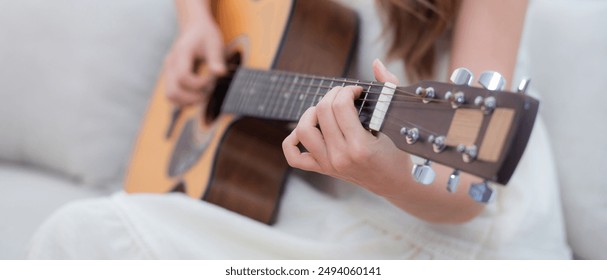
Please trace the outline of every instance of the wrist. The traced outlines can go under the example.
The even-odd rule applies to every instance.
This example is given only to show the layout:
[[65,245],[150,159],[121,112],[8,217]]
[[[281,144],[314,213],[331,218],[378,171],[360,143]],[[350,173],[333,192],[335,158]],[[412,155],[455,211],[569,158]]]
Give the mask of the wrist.
[[178,18],[178,22],[179,32],[181,33],[198,28],[202,26],[217,26],[212,15],[209,0],[176,0],[176,6]]

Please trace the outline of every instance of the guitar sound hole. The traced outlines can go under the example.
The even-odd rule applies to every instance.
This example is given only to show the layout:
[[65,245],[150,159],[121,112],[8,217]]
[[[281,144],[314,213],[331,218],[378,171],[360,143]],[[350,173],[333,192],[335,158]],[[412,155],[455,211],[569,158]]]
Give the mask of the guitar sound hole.
[[228,57],[226,65],[227,65],[228,73],[224,76],[217,79],[216,85],[210,98],[207,106],[205,118],[205,122],[209,124],[217,118],[221,112],[221,108],[225,97],[236,71],[240,65],[242,56],[237,52],[232,54]]

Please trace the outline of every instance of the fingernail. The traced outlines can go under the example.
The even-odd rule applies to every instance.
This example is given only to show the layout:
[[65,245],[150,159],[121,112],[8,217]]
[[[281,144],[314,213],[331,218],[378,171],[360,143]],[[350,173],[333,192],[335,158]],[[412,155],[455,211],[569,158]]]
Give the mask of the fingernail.
[[379,58],[376,58],[373,63],[374,63],[375,65],[376,63],[379,68],[379,69],[382,73],[386,73],[387,71],[387,69],[383,63]]

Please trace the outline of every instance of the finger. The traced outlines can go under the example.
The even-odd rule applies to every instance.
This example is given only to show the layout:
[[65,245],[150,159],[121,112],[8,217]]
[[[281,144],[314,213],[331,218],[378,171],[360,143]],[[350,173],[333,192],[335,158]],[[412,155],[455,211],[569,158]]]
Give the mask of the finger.
[[176,59],[174,57],[172,63],[168,63],[167,76],[167,95],[170,101],[179,106],[185,106],[200,102],[205,97],[202,93],[208,92],[214,87],[214,78],[208,76],[200,76],[192,72],[193,62],[193,58],[188,55],[183,55]]
[[216,42],[208,41],[206,52],[204,56],[207,63],[209,74],[216,77],[225,75],[227,72],[227,68],[225,62],[224,50],[223,46],[220,42]]
[[362,94],[362,88],[355,86],[348,86],[343,89],[335,98],[333,102],[333,110],[338,125],[341,132],[344,136],[347,143],[354,139],[358,140],[362,137],[367,136],[368,132],[363,127],[358,116],[358,112],[354,105],[354,101]]
[[330,150],[335,148],[339,148],[345,143],[345,139],[334,115],[333,106],[333,102],[338,94],[345,88],[342,87],[334,87],[323,97],[316,107],[317,116],[321,131],[327,145]]
[[172,68],[173,75],[176,77],[179,87],[185,90],[190,91],[199,91],[201,90],[210,83],[210,78],[206,76],[201,76],[195,73],[194,70],[195,57],[192,55],[181,55],[176,59],[175,64]]
[[173,86],[167,86],[167,97],[170,101],[176,105],[181,106],[185,106],[193,104],[201,101],[203,97],[199,92],[195,92],[187,91],[173,84]]
[[292,132],[285,138],[282,144],[283,152],[288,163],[292,167],[301,169],[309,171],[320,172],[321,169],[320,166],[314,157],[308,152],[302,153],[297,145],[300,143],[300,142],[295,131]]
[[187,91],[193,92],[197,92],[199,93],[204,91],[211,87],[214,82],[214,78],[207,76],[200,76],[195,74],[187,73],[178,73],[179,77],[178,78],[178,83],[180,87]]
[[389,82],[394,84],[396,85],[400,84],[398,79],[393,73],[389,72],[385,66],[379,59],[375,59],[373,63],[373,69],[374,75],[377,81],[382,82]]
[[300,119],[299,123],[294,131],[299,141],[324,170],[330,168],[326,146],[323,134],[321,132],[317,127],[318,123],[317,112],[317,107],[309,107],[304,113]]
[[170,71],[167,71],[165,81],[166,95],[169,100],[176,105],[180,106],[184,106],[192,104],[200,101],[203,97],[200,91],[194,91],[188,90],[182,87],[178,81],[176,74]]

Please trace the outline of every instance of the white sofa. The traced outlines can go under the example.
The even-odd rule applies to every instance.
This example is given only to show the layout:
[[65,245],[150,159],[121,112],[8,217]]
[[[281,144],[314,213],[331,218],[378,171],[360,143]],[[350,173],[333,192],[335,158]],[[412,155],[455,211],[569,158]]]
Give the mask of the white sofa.
[[[28,241],[38,225],[55,209],[67,202],[77,199],[105,195],[119,189],[135,136],[165,53],[168,49],[175,32],[175,20],[172,0],[22,0],[0,2],[0,259],[19,259],[25,256]],[[607,182],[599,177],[607,171],[607,149],[600,144],[607,142],[607,113],[599,107],[607,100],[600,89],[607,88],[607,71],[602,71],[602,66],[607,64],[607,34],[600,29],[606,25],[607,3],[602,1],[552,0],[537,0],[531,4],[522,47],[529,56],[521,56],[521,62],[529,65],[530,73],[521,73],[533,77],[532,86],[543,95],[541,113],[546,120],[558,165],[570,243],[579,258],[607,258]]]
[[121,183],[132,145],[163,59],[175,34],[176,26],[172,0],[53,0],[22,0],[18,1],[0,1],[0,259],[24,257],[28,240],[39,224],[54,210],[64,203],[75,199],[105,195],[121,188]]

